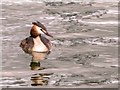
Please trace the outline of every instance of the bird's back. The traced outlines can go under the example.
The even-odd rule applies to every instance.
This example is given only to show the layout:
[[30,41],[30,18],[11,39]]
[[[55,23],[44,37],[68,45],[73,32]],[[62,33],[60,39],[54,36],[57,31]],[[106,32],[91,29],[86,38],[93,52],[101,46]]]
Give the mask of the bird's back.
[[32,51],[33,45],[34,47],[33,37],[29,36],[31,37],[28,37],[22,40],[20,44],[20,46],[23,50],[25,53],[29,53],[29,55]]
[[42,36],[41,37],[41,41],[45,44],[49,51],[50,51],[50,50],[52,46],[52,44],[46,37]]

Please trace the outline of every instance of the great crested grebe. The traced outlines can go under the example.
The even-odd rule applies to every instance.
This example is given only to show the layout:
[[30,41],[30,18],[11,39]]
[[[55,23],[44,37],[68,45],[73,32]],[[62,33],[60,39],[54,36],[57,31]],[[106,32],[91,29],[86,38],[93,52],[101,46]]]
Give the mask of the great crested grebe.
[[48,36],[53,37],[53,36],[48,33],[46,27],[38,21],[35,22],[32,22],[33,25],[30,31],[30,36],[25,39],[21,41],[20,46],[23,50],[25,52],[31,54],[33,52],[41,52],[39,53],[45,52],[49,52],[51,49],[52,45],[50,41],[51,40],[49,40],[45,37],[41,35],[44,34]]

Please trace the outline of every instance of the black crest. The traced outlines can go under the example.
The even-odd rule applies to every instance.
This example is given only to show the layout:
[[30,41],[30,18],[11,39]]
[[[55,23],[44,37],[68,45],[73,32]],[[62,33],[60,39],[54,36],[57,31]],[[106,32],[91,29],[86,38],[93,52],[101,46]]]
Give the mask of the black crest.
[[32,22],[32,24],[37,25],[37,26],[42,28],[42,29],[46,30],[46,27],[38,21],[34,22]]

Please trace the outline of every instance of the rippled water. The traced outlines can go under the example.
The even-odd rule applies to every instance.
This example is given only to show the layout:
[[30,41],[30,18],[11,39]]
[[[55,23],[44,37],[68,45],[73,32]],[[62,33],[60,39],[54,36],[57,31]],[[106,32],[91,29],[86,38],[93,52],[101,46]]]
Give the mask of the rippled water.
[[[118,23],[118,19],[117,14],[118,16],[117,4],[116,2],[112,3],[98,3],[92,2],[88,3],[78,3],[70,2],[66,3],[60,2],[47,2],[43,3],[37,2],[31,2],[33,1],[28,2],[23,1],[15,3],[9,0],[9,2],[3,2],[2,7],[2,18],[0,18],[2,21],[2,76],[3,76],[0,80],[0,86],[7,87],[66,87],[89,87],[87,88],[94,87],[117,87],[118,81]],[[41,66],[45,69],[41,70],[31,70],[30,66],[31,60],[31,56],[23,52],[19,46],[21,40],[29,36],[29,31],[31,27],[31,21],[38,20],[45,25],[48,30],[54,37],[53,39],[48,37],[52,42],[53,46],[52,51],[45,60],[41,61]]]

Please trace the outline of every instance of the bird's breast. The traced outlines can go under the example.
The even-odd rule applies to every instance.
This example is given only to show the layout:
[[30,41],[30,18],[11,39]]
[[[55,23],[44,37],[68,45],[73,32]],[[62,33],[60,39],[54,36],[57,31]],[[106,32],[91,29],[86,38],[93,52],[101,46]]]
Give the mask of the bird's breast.
[[32,49],[32,51],[41,52],[47,52],[48,50],[48,48],[46,46],[40,38],[41,37],[37,37],[33,39],[34,43],[34,45]]

